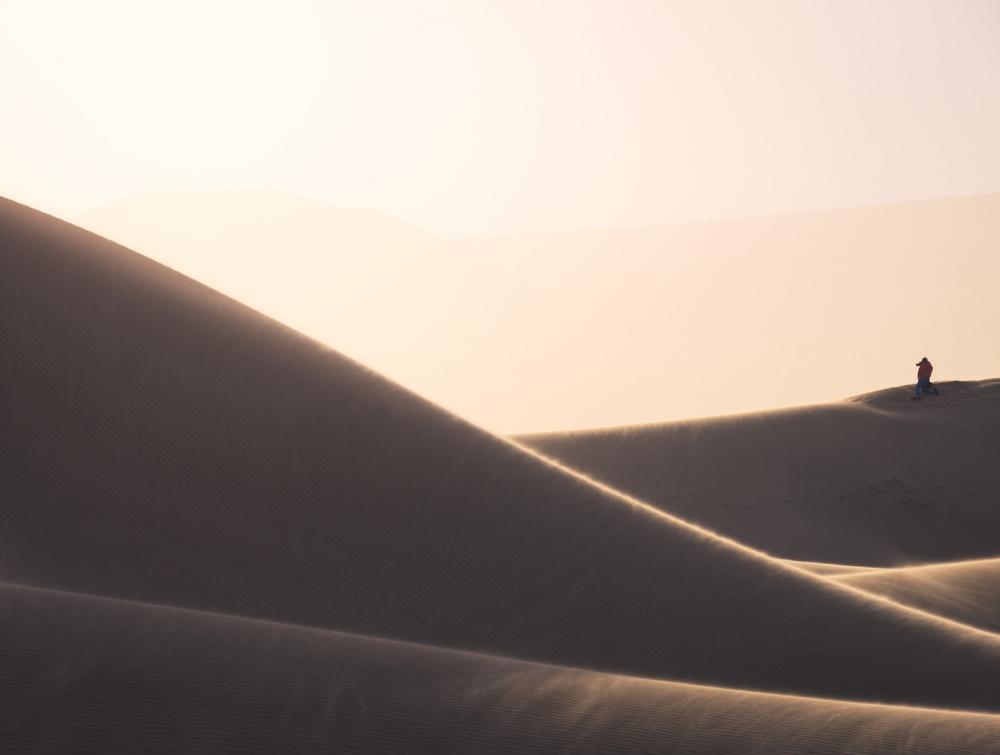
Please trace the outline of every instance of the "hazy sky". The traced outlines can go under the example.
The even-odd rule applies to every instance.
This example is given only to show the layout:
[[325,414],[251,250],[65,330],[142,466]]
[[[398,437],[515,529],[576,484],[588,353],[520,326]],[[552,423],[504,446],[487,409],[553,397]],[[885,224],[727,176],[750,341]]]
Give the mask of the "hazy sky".
[[59,2],[3,0],[0,4],[0,193],[64,216],[140,191],[269,186],[323,199],[338,206],[375,208],[442,235],[633,225],[984,192],[1000,190],[1000,2],[987,1],[675,2],[564,0],[359,0],[355,2]]
[[[998,196],[916,207],[606,233],[554,234],[549,231],[635,226],[1000,191],[1000,1],[673,2],[570,0],[359,0],[355,2],[0,2],[0,194],[85,224],[221,289],[342,351],[486,427],[505,432],[641,422],[833,399],[912,380],[913,361],[928,353],[944,379],[997,376],[996,324],[1000,320]],[[374,209],[381,213],[338,213],[337,207]]]

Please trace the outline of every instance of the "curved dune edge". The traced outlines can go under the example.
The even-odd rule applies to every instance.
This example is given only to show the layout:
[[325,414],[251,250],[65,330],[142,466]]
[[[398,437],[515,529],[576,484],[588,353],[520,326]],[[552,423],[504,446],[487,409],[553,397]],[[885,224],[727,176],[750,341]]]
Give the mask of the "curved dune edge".
[[866,572],[831,574],[829,578],[850,586],[883,596],[898,603],[936,614],[981,630],[996,633],[1000,632],[1000,557],[941,564],[934,564]]
[[632,678],[221,615],[0,584],[0,663],[5,671],[0,707],[11,713],[0,726],[0,748],[14,752],[69,751],[134,752],[287,752],[300,751],[446,753],[626,752],[766,755],[770,753],[988,753],[1000,739],[1000,715],[806,698]]
[[[959,404],[978,400],[985,395],[993,399],[997,398],[1000,387],[1000,378],[981,380],[954,380],[936,384],[940,387],[947,386],[947,390],[940,396],[933,396],[933,403],[938,405]],[[907,410],[914,385],[907,384],[856,395],[844,400],[849,403],[862,405],[880,411]]]
[[[949,613],[932,609],[937,604],[929,600],[926,606],[915,600],[898,600],[890,589],[869,589],[869,585],[883,585],[879,576],[920,569],[971,564],[992,563],[993,559],[981,559],[930,566],[891,568],[803,561],[777,558],[747,546],[722,534],[711,531],[666,512],[557,461],[538,453],[527,447],[522,447],[525,452],[558,469],[568,476],[577,478],[611,495],[682,527],[691,528],[730,547],[746,552],[773,564],[804,574],[817,581],[818,585],[831,584],[849,589],[859,599],[872,601],[880,607],[899,612],[900,616],[910,620],[929,623],[957,633],[961,636],[976,637],[989,643],[1000,642],[994,630],[954,618]],[[1000,572],[1000,559],[997,559],[997,571]],[[870,577],[871,581],[866,580],[861,577]]]
[[[623,427],[517,436],[517,442],[665,511],[780,558],[803,561],[892,567],[917,562],[936,562],[995,556],[1000,536],[1000,510],[995,505],[995,492],[1000,486],[1000,438],[994,430],[1000,420],[1000,379],[940,382],[942,394],[922,402],[910,402],[906,387],[897,387],[840,402],[741,415]],[[914,459],[927,459],[927,464],[914,464]]]
[[808,571],[819,576],[829,577],[845,575],[850,575],[875,571],[879,571],[886,567],[877,567],[858,565],[842,564],[808,561],[803,561],[791,559],[782,559],[787,565]]
[[[992,629],[984,629],[965,621],[958,620],[946,613],[924,607],[916,601],[897,600],[889,589],[869,589],[868,585],[882,585],[879,576],[915,570],[989,563],[994,559],[981,559],[928,566],[892,568],[802,561],[777,558],[747,546],[722,534],[711,531],[662,510],[534,451],[527,447],[522,447],[525,452],[570,477],[576,478],[634,506],[639,507],[655,517],[661,517],[676,525],[695,530],[701,535],[785,569],[804,574],[819,586],[832,586],[846,588],[856,597],[893,612],[909,621],[926,622],[970,639],[974,637],[990,643],[998,643],[1000,639]],[[997,559],[997,571],[1000,571],[1000,559]],[[862,579],[869,576],[872,581]]]
[[0,537],[3,575],[15,582],[327,628],[608,671],[813,694],[994,710],[1000,706],[1000,649],[995,638],[804,573],[546,462],[439,410],[342,356],[138,255],[22,208],[4,206],[0,240],[16,253],[0,255],[0,331],[10,422],[2,439],[18,473],[0,480],[6,503]]

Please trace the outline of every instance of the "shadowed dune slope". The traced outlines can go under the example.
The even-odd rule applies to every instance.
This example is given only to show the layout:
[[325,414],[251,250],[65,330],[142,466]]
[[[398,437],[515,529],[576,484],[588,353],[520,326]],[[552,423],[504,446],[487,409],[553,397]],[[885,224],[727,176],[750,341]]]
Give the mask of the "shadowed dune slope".
[[816,700],[652,681],[555,667],[238,618],[0,584],[0,665],[5,671],[0,687],[0,748],[5,752],[167,753],[172,752],[266,753],[285,752],[483,754],[579,752],[595,755],[626,752],[752,755],[776,753],[902,755],[983,754],[999,752],[1000,716]]
[[7,201],[0,205],[0,396],[3,459],[0,578],[8,582],[192,608],[617,672],[769,690],[990,710],[1000,709],[1000,642],[992,637],[918,615],[756,554],[582,481],[418,398],[329,349],[128,250]]
[[1000,506],[996,506],[1000,477],[1000,380],[939,383],[943,394],[912,403],[907,387],[890,389],[838,403],[748,415],[610,429],[518,437],[519,442],[659,508],[779,557],[799,560],[884,566],[996,556],[1000,547]]
[[1000,558],[973,561],[832,575],[833,578],[857,588],[887,597],[902,604],[912,606],[987,631],[1000,632]]

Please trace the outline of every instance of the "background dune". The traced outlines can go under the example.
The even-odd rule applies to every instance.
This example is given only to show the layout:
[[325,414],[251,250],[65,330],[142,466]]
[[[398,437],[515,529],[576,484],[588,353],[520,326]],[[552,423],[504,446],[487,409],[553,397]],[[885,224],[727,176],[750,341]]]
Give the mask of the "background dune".
[[1000,376],[1000,351],[988,348],[1000,308],[992,283],[1000,274],[996,250],[1000,234],[1000,194],[784,215],[633,228],[454,239],[435,237],[376,213],[347,212],[313,201],[272,191],[139,194],[80,214],[80,224],[190,275],[340,350],[481,426],[500,433],[561,430],[713,415],[823,401],[910,379],[913,363],[926,353],[936,362],[938,379]]
[[939,383],[943,395],[910,403],[910,388],[903,386],[827,405],[703,420],[518,437],[521,443],[653,505],[778,557],[858,565],[906,565],[914,562],[956,560],[996,555],[1000,536],[1000,511],[995,504],[1000,482],[1000,431],[1000,380]]
[[[5,642],[39,679],[38,716],[75,708],[100,737],[115,729],[93,707],[100,696],[129,695],[142,705],[148,690],[135,668],[170,681],[163,693],[184,711],[191,700],[238,723],[219,683],[246,652],[289,668],[340,663],[321,650],[287,658],[272,635],[253,641],[232,623],[254,618],[401,640],[640,676],[884,702],[1000,710],[1000,639],[873,598],[712,535],[574,475],[444,412],[356,363],[192,281],[123,248],[10,202],[0,204],[0,392],[4,417],[0,578],[15,585],[77,593],[68,606],[48,592],[19,593],[39,610],[4,601]],[[937,728],[935,714],[881,720],[883,708],[825,708],[809,701],[818,725],[782,724],[783,738],[807,752],[842,746],[851,729],[837,730],[838,720],[871,721],[861,746],[907,748],[916,729],[933,741],[983,741],[996,717]],[[695,749],[760,738],[741,729],[759,717],[711,691],[678,702],[687,725],[653,717],[649,741],[687,731]],[[302,716],[323,727],[330,695],[342,706],[356,694],[325,673],[326,692],[315,694],[311,675],[268,686],[270,669],[255,694],[276,695],[275,732]],[[190,642],[186,618],[115,608],[87,594],[227,614],[223,639],[196,622]],[[356,649],[360,683],[377,688],[355,696],[362,717],[371,695],[390,693],[397,673]],[[643,747],[606,738],[570,717],[569,749]],[[387,708],[398,748],[414,734],[410,716]],[[563,697],[557,681],[554,707],[588,711],[591,698]],[[90,641],[78,628],[108,609],[118,618],[98,620]],[[195,673],[206,647],[227,657]],[[718,739],[699,733],[705,721],[726,721]],[[474,713],[447,736],[481,730]],[[780,721],[800,713],[783,702],[770,711]],[[20,720],[14,736],[49,736]],[[251,666],[238,684],[242,696],[255,675]],[[466,700],[483,694],[472,684]]]

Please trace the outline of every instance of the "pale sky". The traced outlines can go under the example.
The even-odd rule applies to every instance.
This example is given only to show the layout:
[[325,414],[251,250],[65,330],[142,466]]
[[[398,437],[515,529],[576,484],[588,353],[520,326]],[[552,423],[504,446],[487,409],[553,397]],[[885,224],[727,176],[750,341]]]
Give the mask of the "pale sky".
[[71,215],[115,198],[152,190],[273,187],[348,207],[374,208],[444,236],[638,225],[990,192],[1000,190],[1000,2],[893,0],[679,2],[635,0],[373,0],[313,2],[179,2],[3,0],[0,4],[0,193],[60,215]]

